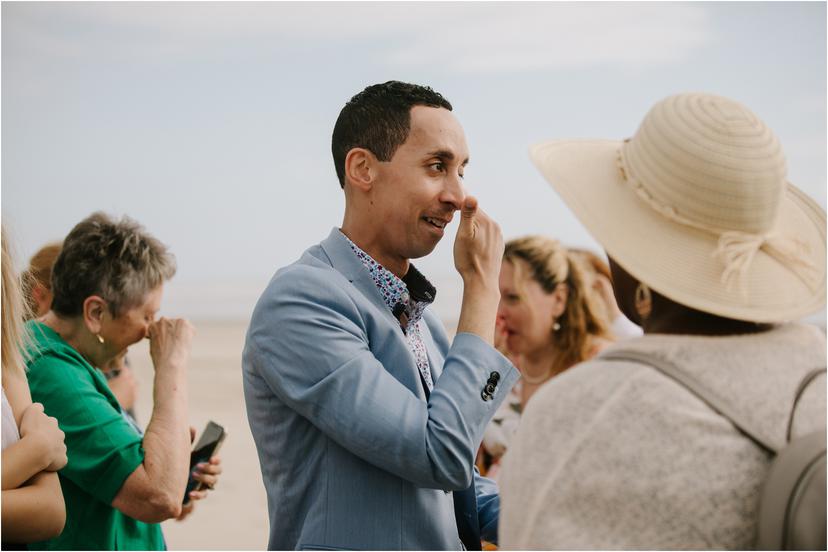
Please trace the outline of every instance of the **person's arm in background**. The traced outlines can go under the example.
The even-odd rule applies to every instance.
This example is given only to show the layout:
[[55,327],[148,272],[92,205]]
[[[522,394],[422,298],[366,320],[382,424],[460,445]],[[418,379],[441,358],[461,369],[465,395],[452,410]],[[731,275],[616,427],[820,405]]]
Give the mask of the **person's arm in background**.
[[63,531],[66,515],[64,500],[57,473],[43,471],[32,477],[24,487],[2,491],[2,518],[4,542],[27,543],[45,540],[57,537]]
[[4,389],[20,429],[21,439],[2,451],[2,518],[4,542],[28,543],[54,538],[62,532],[66,517],[64,500],[56,471],[64,466],[67,460],[62,431],[58,428],[57,421],[44,413],[42,405],[32,403],[25,376],[4,375]]
[[4,449],[2,453],[2,491],[16,489],[41,471],[56,471],[65,465],[67,460],[63,432],[59,429],[57,419],[45,415],[42,404],[30,402],[24,411],[19,425],[21,437],[19,441]]
[[181,515],[183,494],[188,478],[190,451],[190,434],[188,420],[187,368],[193,329],[188,321],[181,319],[174,320],[162,318],[149,327],[150,350],[155,370],[153,394],[153,411],[143,439],[144,457],[143,463],[129,475],[111,505],[126,515],[148,523],[156,523]]
[[494,544],[498,544],[498,530],[500,503],[499,490],[496,483],[492,480],[482,476],[475,469],[474,480],[478,511],[478,520],[480,529],[481,539]]

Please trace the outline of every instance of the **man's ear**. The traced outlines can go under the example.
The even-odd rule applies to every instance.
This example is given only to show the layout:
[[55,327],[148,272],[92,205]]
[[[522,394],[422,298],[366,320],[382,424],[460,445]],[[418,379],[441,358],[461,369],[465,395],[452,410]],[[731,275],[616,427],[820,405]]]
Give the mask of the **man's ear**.
[[100,333],[101,329],[102,320],[108,309],[107,304],[101,297],[94,295],[87,298],[83,304],[83,318],[85,324],[92,334],[96,334]]
[[345,163],[345,180],[352,186],[362,191],[367,192],[371,190],[377,173],[377,166],[378,161],[372,152],[364,148],[352,148],[346,156]]

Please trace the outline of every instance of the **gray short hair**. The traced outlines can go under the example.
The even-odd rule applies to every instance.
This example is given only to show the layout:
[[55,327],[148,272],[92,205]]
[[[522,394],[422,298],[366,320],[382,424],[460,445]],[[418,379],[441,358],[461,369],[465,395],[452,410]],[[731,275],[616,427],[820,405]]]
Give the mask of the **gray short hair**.
[[53,295],[52,310],[58,315],[64,317],[75,317],[82,313],[84,300],[93,295],[98,295],[107,301],[111,314],[116,318],[125,309],[141,304],[147,294],[175,274],[176,269],[174,257],[161,242],[145,232],[142,226],[125,215],[120,221],[115,221],[102,212],[96,212],[77,224],[65,238],[62,250],[55,263],[52,274],[52,285]]

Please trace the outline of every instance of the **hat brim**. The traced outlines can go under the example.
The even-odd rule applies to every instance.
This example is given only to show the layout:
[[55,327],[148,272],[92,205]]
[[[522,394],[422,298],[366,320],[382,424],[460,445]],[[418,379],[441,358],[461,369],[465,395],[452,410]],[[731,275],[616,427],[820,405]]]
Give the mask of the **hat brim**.
[[692,308],[730,318],[760,322],[781,322],[799,319],[823,308],[826,294],[826,213],[811,199],[792,185],[788,185],[780,206],[776,229],[785,235],[799,239],[806,245],[817,272],[810,285],[795,272],[760,249],[742,280],[742,288],[729,291],[721,280],[724,264],[712,254],[717,249],[718,235],[672,221],[647,206],[624,180],[616,161],[622,142],[607,140],[557,140],[536,144],[530,148],[530,156],[535,165],[581,222],[614,260],[634,277],[668,298]]

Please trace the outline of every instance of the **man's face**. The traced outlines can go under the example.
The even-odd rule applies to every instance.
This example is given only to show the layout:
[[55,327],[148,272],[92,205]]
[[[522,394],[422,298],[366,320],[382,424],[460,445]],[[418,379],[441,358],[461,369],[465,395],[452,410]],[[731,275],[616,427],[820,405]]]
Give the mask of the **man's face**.
[[389,162],[380,162],[372,200],[373,219],[382,229],[381,246],[385,255],[406,260],[425,256],[432,251],[444,234],[444,228],[452,219],[454,212],[461,208],[466,194],[462,180],[469,153],[462,127],[451,112],[442,108],[416,106],[411,109],[411,123],[408,138],[397,150]]

